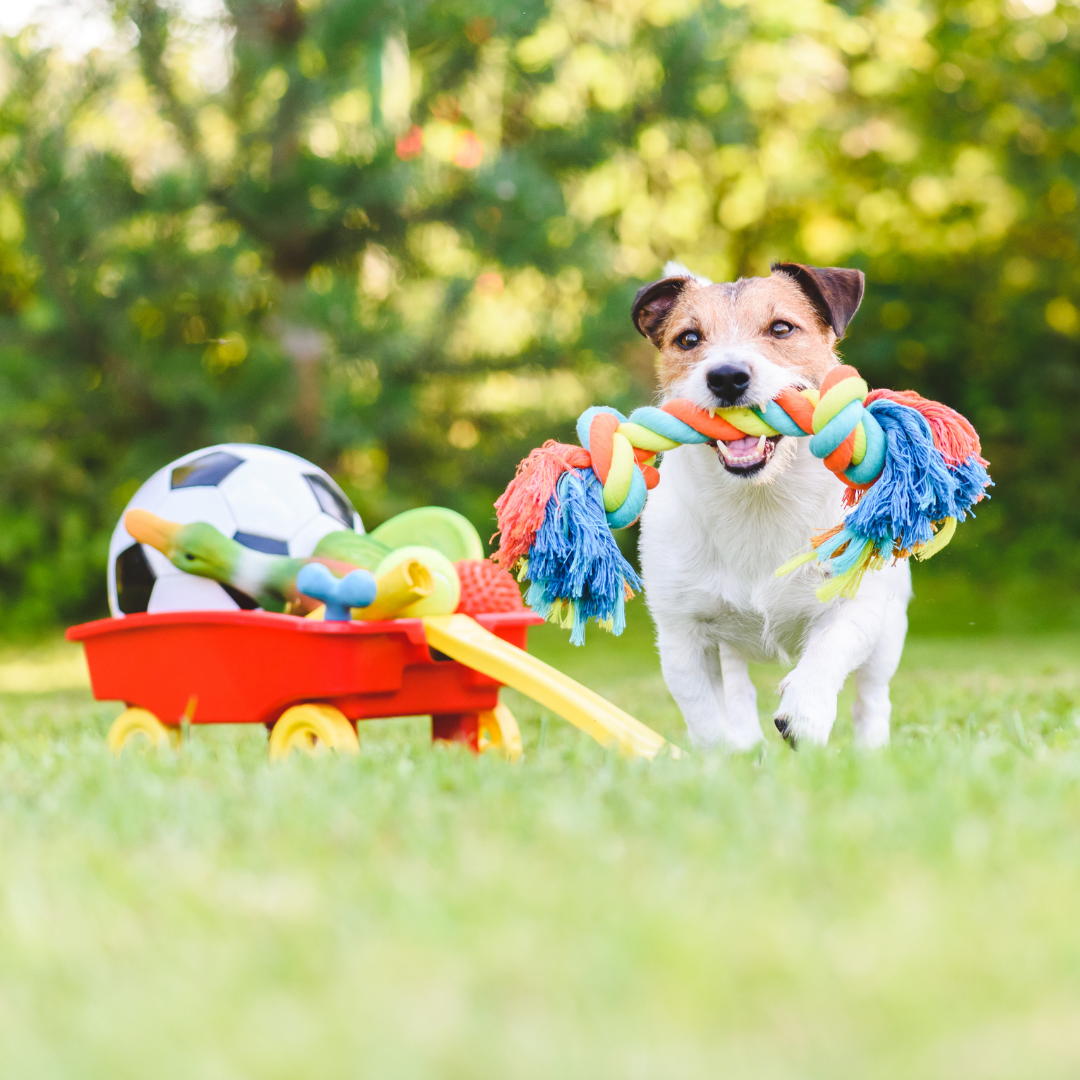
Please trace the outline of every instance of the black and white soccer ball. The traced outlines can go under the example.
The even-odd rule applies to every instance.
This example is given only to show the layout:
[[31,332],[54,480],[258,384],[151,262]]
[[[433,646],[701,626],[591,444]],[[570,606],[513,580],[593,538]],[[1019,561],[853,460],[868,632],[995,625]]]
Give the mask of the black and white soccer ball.
[[[262,552],[302,557],[311,555],[320,539],[328,533],[347,529],[363,532],[361,520],[346,495],[323,470],[296,455],[262,445],[222,444],[190,453],[155,473],[134,495],[125,509],[144,509],[179,525],[205,521],[245,546]],[[108,580],[109,605],[114,618],[141,612],[255,609],[256,600],[229,586],[182,572],[152,547],[137,543],[125,529],[122,515],[112,535],[109,553]]]

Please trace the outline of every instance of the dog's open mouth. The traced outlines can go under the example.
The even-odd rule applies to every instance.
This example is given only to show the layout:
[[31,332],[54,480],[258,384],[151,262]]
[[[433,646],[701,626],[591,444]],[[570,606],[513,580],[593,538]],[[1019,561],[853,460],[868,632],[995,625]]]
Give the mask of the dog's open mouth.
[[768,437],[762,436],[748,436],[735,440],[728,441],[716,440],[719,461],[729,473],[741,476],[749,476],[761,470],[772,456],[782,435]]

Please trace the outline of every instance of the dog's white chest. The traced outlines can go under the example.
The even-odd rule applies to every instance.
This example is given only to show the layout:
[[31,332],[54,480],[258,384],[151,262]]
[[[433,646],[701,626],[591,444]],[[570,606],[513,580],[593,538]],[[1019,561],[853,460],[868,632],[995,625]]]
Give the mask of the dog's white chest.
[[812,534],[834,525],[842,516],[842,485],[800,445],[793,442],[779,449],[792,457],[786,468],[770,483],[754,483],[727,475],[708,446],[686,446],[667,454],[661,467],[662,483],[652,491],[642,519],[640,549],[648,604],[655,617],[689,620],[707,625],[718,640],[726,641],[757,658],[784,658],[795,654],[808,625],[822,615],[814,590],[820,579],[812,567],[778,579],[774,571],[806,546]]

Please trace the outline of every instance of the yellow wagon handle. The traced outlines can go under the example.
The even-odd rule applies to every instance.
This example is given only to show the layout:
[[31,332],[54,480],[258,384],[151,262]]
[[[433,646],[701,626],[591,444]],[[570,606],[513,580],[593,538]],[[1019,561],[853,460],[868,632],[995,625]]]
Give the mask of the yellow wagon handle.
[[665,750],[673,757],[680,757],[680,751],[657,733],[591,690],[527,653],[492,634],[468,615],[454,614],[422,617],[429,645],[455,660],[517,690],[548,708],[589,735],[604,747],[616,749],[627,755],[652,759]]

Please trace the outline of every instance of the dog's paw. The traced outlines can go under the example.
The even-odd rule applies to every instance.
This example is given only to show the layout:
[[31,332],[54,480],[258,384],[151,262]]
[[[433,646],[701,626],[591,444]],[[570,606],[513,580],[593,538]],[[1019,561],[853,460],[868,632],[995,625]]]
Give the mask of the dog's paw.
[[729,728],[725,730],[723,741],[727,750],[732,753],[741,753],[755,750],[764,740],[764,736],[758,723],[752,727],[748,726],[736,728]]
[[825,745],[836,719],[837,711],[836,695],[812,686],[807,686],[795,671],[780,685],[781,701],[774,718],[776,728],[792,748],[802,743],[817,745]]
[[793,750],[797,749],[797,743],[790,729],[788,718],[778,715],[774,716],[774,724],[777,730],[791,749]]
[[890,723],[891,707],[887,686],[860,691],[852,707],[852,717],[854,725],[855,745],[862,749],[875,750],[888,746],[890,741]]
[[702,737],[700,730],[688,729],[693,747],[699,751],[715,751],[732,754],[756,750],[764,741],[764,736],[759,726],[753,729],[742,729],[723,726],[709,733],[706,737]]
[[890,719],[888,711],[873,713],[861,712],[854,710],[854,744],[861,749],[870,750],[875,750],[887,747],[890,742]]

